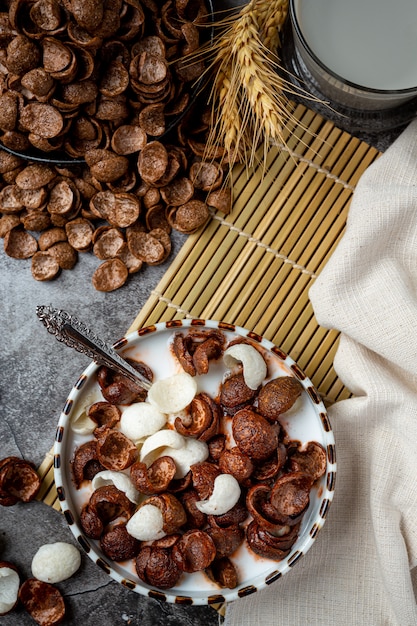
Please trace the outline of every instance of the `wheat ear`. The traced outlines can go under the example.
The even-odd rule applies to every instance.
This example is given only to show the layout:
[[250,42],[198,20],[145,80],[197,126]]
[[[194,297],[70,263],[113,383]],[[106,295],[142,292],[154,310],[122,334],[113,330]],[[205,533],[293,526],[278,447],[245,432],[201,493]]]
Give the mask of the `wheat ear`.
[[276,54],[280,43],[279,34],[287,14],[288,0],[251,0],[232,20],[226,20],[223,31],[218,38],[215,45],[215,55],[210,66],[215,69],[211,95],[212,107],[212,122],[208,145],[215,143],[223,145],[230,165],[242,159],[250,168],[254,164],[257,147],[263,142],[265,148],[273,141],[282,143],[284,126],[288,115],[287,99],[284,93],[285,80],[277,73],[278,58]]

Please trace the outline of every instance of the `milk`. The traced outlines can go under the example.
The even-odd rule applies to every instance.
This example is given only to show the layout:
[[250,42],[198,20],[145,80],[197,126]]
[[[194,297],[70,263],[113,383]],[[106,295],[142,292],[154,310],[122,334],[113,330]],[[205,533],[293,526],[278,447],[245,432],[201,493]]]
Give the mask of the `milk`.
[[417,87],[417,0],[295,0],[294,4],[295,12],[301,32],[314,54],[327,68],[340,77],[363,87],[380,90],[399,90]]

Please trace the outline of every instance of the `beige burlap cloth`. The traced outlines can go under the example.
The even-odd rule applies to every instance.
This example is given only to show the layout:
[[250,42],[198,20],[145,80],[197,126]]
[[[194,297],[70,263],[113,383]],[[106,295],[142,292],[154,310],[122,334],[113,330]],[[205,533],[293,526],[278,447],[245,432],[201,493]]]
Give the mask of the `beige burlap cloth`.
[[289,574],[266,589],[227,605],[226,626],[317,626],[417,626],[417,221],[417,122],[413,122],[379,159],[364,172],[354,193],[344,236],[323,271],[310,290],[310,297],[319,325],[341,331],[340,345],[335,358],[335,370],[354,396],[335,404],[328,410],[336,438],[338,471],[335,497],[325,525],[313,547]]

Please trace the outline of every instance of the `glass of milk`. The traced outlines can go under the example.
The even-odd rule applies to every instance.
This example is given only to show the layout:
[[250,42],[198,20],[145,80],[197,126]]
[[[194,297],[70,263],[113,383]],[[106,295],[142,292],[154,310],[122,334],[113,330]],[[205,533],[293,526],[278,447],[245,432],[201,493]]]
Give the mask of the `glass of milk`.
[[297,64],[308,90],[309,85],[329,99],[331,105],[341,105],[351,109],[373,111],[388,110],[403,104],[417,96],[417,0],[290,0],[289,7]]

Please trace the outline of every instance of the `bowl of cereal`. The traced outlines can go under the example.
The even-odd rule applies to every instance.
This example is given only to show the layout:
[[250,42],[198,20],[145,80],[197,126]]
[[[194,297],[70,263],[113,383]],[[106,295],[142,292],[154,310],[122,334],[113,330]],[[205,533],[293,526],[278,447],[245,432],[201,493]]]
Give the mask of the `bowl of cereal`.
[[271,342],[253,332],[231,324],[208,320],[189,319],[157,323],[125,336],[114,345],[120,355],[152,383],[149,391],[104,366],[92,363],[73,385],[59,419],[54,450],[55,481],[60,503],[69,527],[90,558],[114,579],[136,593],[169,602],[200,605],[234,600],[266,587],[288,572],[313,544],[325,522],[334,493],[336,472],[335,441],[326,410],[316,389],[294,361]]

